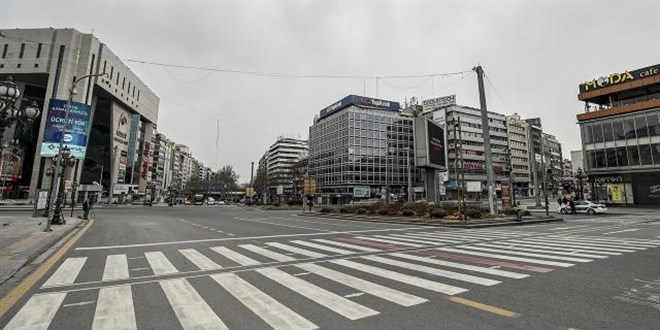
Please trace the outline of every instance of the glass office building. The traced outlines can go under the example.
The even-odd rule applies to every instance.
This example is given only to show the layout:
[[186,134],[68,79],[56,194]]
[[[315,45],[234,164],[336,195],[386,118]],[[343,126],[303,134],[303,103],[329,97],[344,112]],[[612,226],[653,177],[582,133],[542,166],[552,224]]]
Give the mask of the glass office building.
[[414,191],[422,193],[414,163],[413,118],[401,116],[400,103],[353,95],[349,96],[322,110],[310,128],[309,175],[317,181],[318,192],[332,203],[353,199],[381,197],[388,187],[393,198],[406,200],[408,192],[409,179]]
[[660,204],[660,64],[649,67],[622,73],[615,73],[580,85],[579,99],[585,102],[585,112],[577,116],[581,130],[585,171],[589,178],[593,193],[591,198],[616,204]]

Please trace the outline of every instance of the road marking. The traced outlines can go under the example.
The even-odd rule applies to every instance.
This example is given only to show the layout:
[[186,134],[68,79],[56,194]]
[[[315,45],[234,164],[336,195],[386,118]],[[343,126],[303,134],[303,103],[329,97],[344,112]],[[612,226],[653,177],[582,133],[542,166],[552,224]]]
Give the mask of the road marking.
[[256,265],[260,264],[260,262],[243,255],[227,248],[222,246],[212,247],[210,249],[237,263],[244,266],[251,265]]
[[354,302],[317,286],[276,268],[262,268],[255,271],[297,293],[302,295],[315,302],[351,320],[355,320],[379,314],[379,312]]
[[86,262],[87,257],[79,257],[77,258],[67,258],[58,268],[55,272],[42,286],[42,288],[50,286],[54,286],[70,284],[74,283],[82,268]]
[[604,233],[604,235],[615,234],[615,233],[630,232],[637,231],[641,229],[627,229],[625,230],[616,231],[612,232]]
[[431,246],[440,245],[445,245],[444,243],[440,243],[436,241],[428,240],[424,240],[420,238],[402,237],[395,237],[395,235],[376,235],[372,237],[374,237],[388,239],[398,241],[417,243],[425,245],[433,245]]
[[318,327],[314,324],[255,287],[235,274],[223,274],[211,275],[212,278],[226,290],[235,297],[249,309],[272,327],[279,330],[290,329],[317,329]]
[[254,253],[273,259],[277,261],[284,262],[295,261],[296,259],[292,257],[275,252],[250,244],[244,244],[238,246]]
[[346,250],[327,246],[315,243],[299,240],[295,240],[290,242],[293,243],[325,251],[338,254],[347,255],[351,254],[355,254],[356,252]]
[[580,227],[584,227],[588,225],[577,225],[579,226],[574,226],[564,227],[549,229],[552,231],[568,229],[575,229]]
[[178,271],[172,263],[167,259],[163,253],[159,251],[153,252],[146,252],[144,253],[147,260],[155,275],[169,274],[173,273],[177,273]]
[[528,238],[523,240],[512,240],[509,242],[519,242],[523,243],[547,245],[548,246],[567,247],[574,248],[584,250],[592,250],[613,252],[630,253],[635,252],[635,250],[607,247],[610,245],[602,246],[598,245],[594,246],[581,244],[568,241],[563,242],[551,240],[545,240]]
[[[393,253],[392,256],[433,264],[443,266],[467,270],[489,274],[508,278],[519,279],[529,277],[529,275],[520,273],[512,272],[490,268],[483,267],[464,264],[451,262],[442,260],[433,259],[401,253]],[[498,264],[492,267],[500,267]]]
[[493,306],[481,303],[463,298],[457,297],[450,297],[449,300],[453,302],[468,306],[482,310],[487,312],[506,317],[512,318],[516,318],[520,316],[520,314],[500,308]]
[[313,239],[313,241],[343,247],[365,252],[379,252],[382,250],[370,248],[357,245],[339,242],[331,240],[321,239]]
[[0,318],[20,299],[21,299],[26,292],[49,271],[52,266],[63,257],[66,252],[77,242],[88,229],[93,224],[94,220],[88,220],[87,224],[77,233],[70,239],[56,252],[45,262],[6,295],[0,299]]
[[544,259],[552,259],[565,261],[578,262],[582,262],[584,263],[593,261],[591,259],[577,258],[565,257],[561,256],[551,255],[532,253],[512,251],[506,250],[501,248],[499,249],[487,248],[475,246],[460,245],[456,248],[489,252],[501,253],[507,255],[518,255],[522,256],[539,258]]
[[182,249],[178,251],[182,254],[197,267],[202,270],[209,270],[218,269],[222,268],[222,267],[210,259],[194,249]]
[[310,272],[303,272],[294,274],[292,275],[296,276],[303,276],[311,274]]
[[130,257],[128,258],[129,260],[138,259],[143,259],[146,257],[142,256],[138,256],[134,257]]
[[430,267],[381,257],[375,256],[365,256],[360,258],[385,264],[425,273],[461,281],[478,284],[486,286],[492,286],[501,283],[501,281],[470,275]]
[[588,258],[603,259],[608,258],[607,256],[581,253],[578,251],[567,252],[563,251],[559,251],[541,248],[531,248],[518,246],[510,243],[504,242],[495,242],[493,243],[479,243],[475,245],[479,246],[490,247],[500,249],[520,251],[529,252],[534,252],[560,255],[581,257]]
[[129,278],[129,273],[127,259],[126,254],[120,254],[116,255],[107,255],[105,265],[102,278],[102,281],[109,281],[121,279]]
[[314,264],[309,263],[297,265],[300,268],[314,273],[320,276],[360,291],[359,293],[343,296],[346,297],[355,297],[366,293],[397,304],[403,306],[407,307],[423,303],[428,300],[374,283],[366,280],[349,275],[324,267]]
[[[388,236],[390,236],[408,238],[422,239],[428,241],[438,242],[445,243],[461,243],[465,242],[461,240],[443,238],[431,236],[427,236],[419,234],[409,233],[405,233],[407,234],[392,234]],[[433,243],[436,244],[438,243]]]
[[405,274],[356,262],[349,260],[342,259],[338,260],[329,260],[329,262],[339,265],[382,277],[395,281],[418,287],[436,292],[452,295],[469,291],[466,289],[432,281],[426,279]]
[[282,243],[274,242],[270,242],[265,244],[275,247],[280,249],[298,254],[303,255],[314,258],[319,258],[326,257],[327,255],[307,250],[288,245]]
[[142,268],[138,268],[130,269],[130,271],[138,271],[149,270],[152,268],[146,267],[140,267]]
[[[274,223],[263,221],[258,221],[255,219],[238,219],[241,221],[254,222],[264,224],[294,228],[311,230],[324,232],[337,233],[339,233],[333,230],[329,230],[314,228],[299,226],[290,225]],[[259,218],[257,219],[262,219],[267,220],[266,218]]]
[[186,279],[173,279],[171,280],[160,281],[160,285],[163,290],[181,325],[185,329],[228,329],[226,325],[221,320],[193,287]]
[[362,236],[360,237],[355,237],[358,239],[378,242],[391,244],[397,246],[421,247],[425,246],[424,245],[409,243],[391,240],[392,239],[384,239],[380,238],[366,237]]
[[11,320],[4,329],[7,330],[24,330],[22,329],[46,330],[49,326],[63,301],[65,300],[66,293],[52,293],[48,294],[41,294],[32,296],[28,301]]
[[486,257],[490,257],[494,258],[499,259],[532,263],[554,266],[565,267],[575,266],[573,265],[575,264],[567,263],[550,261],[528,258],[509,256],[497,254],[480,252],[449,248],[435,248],[438,250],[448,252]]
[[546,244],[540,242],[538,243],[520,243],[523,241],[514,240],[509,241],[501,242],[501,244],[506,244],[514,246],[520,246],[532,248],[540,248],[549,250],[553,250],[573,252],[585,252],[593,254],[610,255],[622,255],[622,253],[616,252],[600,251],[596,251],[587,249],[573,248],[564,246],[560,247],[554,246],[549,246]]
[[655,247],[660,245],[660,241],[656,240],[651,240],[631,238],[605,237],[600,236],[596,237],[590,236],[581,236],[559,235],[550,235],[549,237],[555,238],[575,240],[582,241],[597,242],[602,243],[622,243],[626,244],[637,245],[645,247]]
[[235,234],[229,233],[225,233],[230,236],[235,236]]
[[109,330],[120,329],[137,329],[131,286],[129,285],[120,285],[122,286],[109,287],[100,289],[92,326],[92,330],[100,330],[105,329]]
[[360,292],[356,293],[350,294],[344,296],[345,298],[349,298],[356,297],[364,295],[364,293]]
[[91,304],[95,304],[97,302],[95,301],[84,301],[82,302],[66,304],[62,305],[62,307],[73,307],[87,305]]
[[624,252],[634,252],[632,250],[646,250],[648,247],[643,247],[627,245],[622,243],[610,243],[602,242],[596,243],[584,241],[577,240],[555,239],[539,237],[535,237],[533,238],[525,238],[525,240],[560,243],[573,245],[577,246],[588,247],[595,247],[612,248],[612,249]]

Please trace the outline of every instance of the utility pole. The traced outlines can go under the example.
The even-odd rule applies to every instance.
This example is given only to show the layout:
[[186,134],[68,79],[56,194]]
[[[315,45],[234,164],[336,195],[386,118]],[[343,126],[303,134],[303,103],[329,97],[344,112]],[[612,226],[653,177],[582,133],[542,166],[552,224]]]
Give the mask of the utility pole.
[[483,77],[483,70],[481,66],[478,66],[473,69],[477,74],[479,91],[482,125],[484,143],[485,155],[488,192],[488,199],[490,212],[491,216],[497,214],[497,205],[494,200],[495,196],[495,187],[493,166],[492,159],[492,154],[490,142],[490,134],[488,116]]
[[463,213],[463,220],[467,222],[467,217],[464,212],[465,212],[466,208],[465,196],[466,190],[466,184],[464,172],[464,162],[462,154],[462,134],[461,121],[459,116],[458,119],[458,153],[459,151],[458,158],[460,163],[459,170],[461,178],[460,180],[461,184],[461,189],[460,187],[461,195],[461,201]]

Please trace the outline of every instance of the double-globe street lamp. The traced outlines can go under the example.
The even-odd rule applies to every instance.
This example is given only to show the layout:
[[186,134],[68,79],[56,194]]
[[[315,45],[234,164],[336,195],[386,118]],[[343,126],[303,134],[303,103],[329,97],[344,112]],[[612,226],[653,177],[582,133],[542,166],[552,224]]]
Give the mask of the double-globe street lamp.
[[577,174],[576,176],[579,181],[580,189],[579,199],[582,200],[584,199],[583,190],[583,181],[582,181],[584,177],[583,169],[581,167],[577,169]]
[[61,169],[58,192],[53,216],[51,220],[48,225],[53,224],[63,224],[65,223],[62,212],[64,201],[65,192],[64,191],[64,185],[63,174],[66,170],[67,167],[72,167],[75,163],[75,159],[71,157],[71,150],[68,146],[64,146],[60,151],[61,157],[58,164]]

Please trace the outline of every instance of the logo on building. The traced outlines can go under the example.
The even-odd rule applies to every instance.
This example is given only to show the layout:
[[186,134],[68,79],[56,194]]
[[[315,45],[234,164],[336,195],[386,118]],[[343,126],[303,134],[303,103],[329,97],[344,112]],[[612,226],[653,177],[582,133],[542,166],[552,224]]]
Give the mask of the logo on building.
[[621,73],[614,73],[594,79],[585,82],[579,86],[580,93],[591,91],[598,89],[631,81],[656,75],[660,73],[660,64],[632,71],[625,71]]

